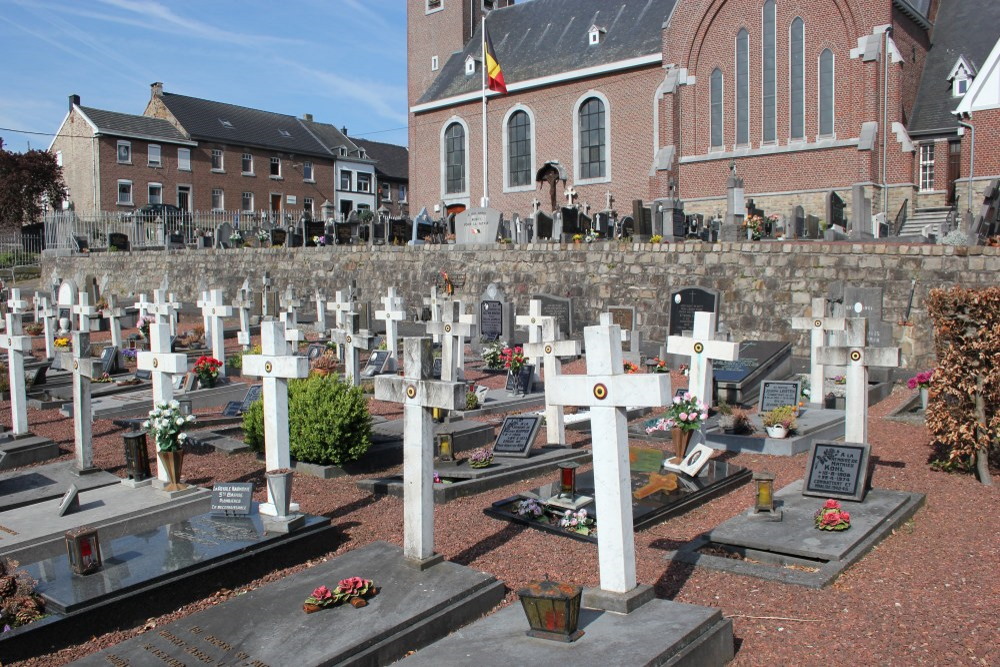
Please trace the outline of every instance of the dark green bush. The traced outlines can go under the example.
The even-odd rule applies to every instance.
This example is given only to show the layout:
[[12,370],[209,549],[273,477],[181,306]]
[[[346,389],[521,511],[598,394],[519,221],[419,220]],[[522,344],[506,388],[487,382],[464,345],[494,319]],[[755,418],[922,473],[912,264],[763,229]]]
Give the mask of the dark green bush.
[[[312,375],[308,379],[289,381],[289,431],[291,456],[298,461],[324,465],[339,465],[357,460],[367,451],[371,443],[371,420],[367,405],[367,399],[359,387],[352,387],[336,377]],[[243,427],[245,442],[255,451],[264,451],[263,414],[262,401],[254,403],[244,416]]]

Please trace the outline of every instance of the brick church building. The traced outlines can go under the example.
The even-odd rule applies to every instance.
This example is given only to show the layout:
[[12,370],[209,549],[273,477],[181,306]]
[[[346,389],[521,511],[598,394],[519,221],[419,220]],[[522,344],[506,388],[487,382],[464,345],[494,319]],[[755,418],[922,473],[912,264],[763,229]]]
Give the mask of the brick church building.
[[[862,183],[874,213],[893,221],[902,208],[911,216],[920,210],[951,206],[976,211],[986,184],[1000,172],[991,164],[969,181],[971,138],[954,113],[1000,37],[1000,1],[983,0],[527,0],[408,0],[408,81],[411,209],[442,204],[450,211],[478,205],[483,194],[483,145],[481,16],[486,6],[488,31],[507,86],[507,94],[488,93],[486,122],[489,205],[508,213],[529,213],[536,198],[544,209],[567,202],[566,189],[594,211],[606,209],[610,196],[619,210],[630,210],[632,199],[651,201],[668,197],[673,186],[688,212],[725,213],[726,180],[733,162],[747,192],[767,213],[787,214],[795,205],[822,217],[828,196],[836,191],[851,208],[851,187]],[[550,162],[562,178],[553,186],[535,180]],[[997,144],[980,136],[977,155],[996,153]]]

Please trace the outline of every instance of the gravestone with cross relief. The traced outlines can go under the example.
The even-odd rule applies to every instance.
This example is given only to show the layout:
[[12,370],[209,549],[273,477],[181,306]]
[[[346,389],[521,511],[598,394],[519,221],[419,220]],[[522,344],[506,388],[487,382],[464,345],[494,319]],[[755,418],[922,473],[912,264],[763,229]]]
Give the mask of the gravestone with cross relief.
[[679,336],[669,336],[667,340],[667,351],[672,354],[684,355],[690,357],[689,370],[689,391],[706,404],[711,406],[713,399],[713,362],[717,360],[722,361],[733,361],[739,358],[739,344],[715,339],[716,317],[714,313],[700,311],[694,313],[693,337]]
[[386,337],[385,337],[389,358],[384,369],[389,372],[395,371],[397,367],[398,344],[399,340],[398,323],[406,319],[406,312],[403,299],[397,295],[396,288],[389,286],[387,296],[381,298],[383,308],[375,311],[375,318],[385,322]]
[[[291,464],[288,425],[289,404],[288,399],[288,383],[289,379],[306,378],[309,373],[309,362],[306,357],[290,355],[285,336],[285,324],[279,321],[269,320],[261,323],[261,341],[262,353],[258,355],[243,355],[243,374],[262,378],[265,454],[266,470],[288,469]],[[268,503],[260,506],[260,513],[276,517],[277,512],[269,490]]]
[[549,400],[548,384],[551,379],[561,376],[561,356],[578,356],[581,352],[581,342],[577,340],[561,340],[557,319],[552,316],[540,316],[542,328],[541,339],[538,343],[529,343],[523,347],[527,358],[541,358],[543,366],[545,383],[545,419],[547,444],[552,445],[565,446],[566,442],[564,410],[564,406],[553,403]]
[[812,299],[812,317],[801,317],[792,319],[792,329],[810,331],[810,403],[816,405],[823,405],[824,399],[825,366],[819,360],[819,351],[827,346],[827,332],[842,332],[846,330],[846,319],[842,317],[826,317],[826,299],[821,297]]
[[405,558],[422,567],[430,566],[441,558],[434,555],[434,514],[433,483],[434,429],[431,409],[457,410],[464,406],[466,389],[463,383],[431,380],[432,344],[428,338],[405,338],[404,343],[404,377],[379,376],[375,378],[375,399],[404,404],[403,480],[404,496],[403,550]]
[[9,385],[12,421],[12,431],[15,436],[26,435],[28,431],[27,398],[26,394],[24,364],[26,354],[30,354],[32,347],[32,338],[22,334],[22,315],[13,311],[6,314],[6,329],[0,336],[0,348],[6,349],[9,374]]
[[632,494],[628,444],[628,428],[627,407],[632,406],[664,406],[673,399],[669,374],[624,374],[621,347],[621,329],[615,324],[585,327],[584,334],[587,356],[587,375],[546,377],[546,397],[553,405],[589,407],[593,447],[593,469],[596,507],[599,518],[600,538],[598,542],[600,586],[603,593],[626,598],[634,594],[637,587],[632,506]]
[[[204,316],[210,324],[210,328],[206,328],[206,334],[211,331],[210,339],[212,356],[221,361],[225,362],[224,332],[224,318],[233,316],[233,310],[231,306],[225,305],[222,289],[212,289],[207,292],[204,299],[198,304],[201,308]],[[225,363],[218,370],[220,376],[225,378]]]

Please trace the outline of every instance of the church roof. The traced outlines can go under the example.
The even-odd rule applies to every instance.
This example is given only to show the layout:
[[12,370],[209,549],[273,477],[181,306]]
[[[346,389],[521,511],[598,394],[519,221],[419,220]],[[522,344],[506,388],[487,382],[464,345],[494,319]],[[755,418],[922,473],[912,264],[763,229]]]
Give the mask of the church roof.
[[[662,25],[669,19],[677,0],[619,0],[613,3],[606,0],[531,0],[492,11],[487,19],[488,29],[509,90],[520,82],[662,53]],[[477,58],[481,55],[481,25],[461,53],[454,53],[443,66],[440,73],[417,103],[422,104],[481,90],[481,71],[467,76],[464,65],[468,55]],[[588,30],[595,24],[607,30],[598,44],[589,45]]]
[[952,85],[948,78],[960,56],[975,67],[981,67],[997,40],[999,34],[995,26],[1000,25],[1000,3],[995,0],[946,0],[940,3],[931,37],[932,46],[927,56],[918,92],[909,123],[909,134],[931,134],[937,131],[949,131],[958,128],[957,119],[952,113],[962,99],[952,95]]

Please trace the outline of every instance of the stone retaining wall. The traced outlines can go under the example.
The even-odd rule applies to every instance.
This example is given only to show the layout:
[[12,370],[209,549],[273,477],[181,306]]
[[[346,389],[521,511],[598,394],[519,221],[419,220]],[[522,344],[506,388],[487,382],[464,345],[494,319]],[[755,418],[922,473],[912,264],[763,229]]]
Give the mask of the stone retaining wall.
[[[643,320],[644,339],[663,341],[668,327],[670,289],[696,285],[721,291],[720,319],[730,327],[735,339],[777,339],[794,341],[795,356],[808,357],[808,333],[790,329],[790,318],[806,314],[813,297],[824,296],[833,281],[884,289],[884,318],[893,323],[894,340],[903,348],[905,366],[919,370],[933,365],[932,327],[924,305],[929,289],[957,285],[971,287],[995,285],[1000,262],[1000,248],[806,242],[718,243],[558,245],[554,244],[473,246],[285,248],[94,253],[87,256],[44,256],[41,285],[50,285],[53,273],[85,284],[88,278],[106,282],[106,290],[123,296],[153,291],[166,274],[178,298],[193,304],[199,283],[224,288],[230,300],[248,275],[255,290],[266,267],[279,291],[291,280],[301,296],[311,297],[314,287],[323,286],[329,296],[355,278],[363,299],[377,301],[389,285],[398,287],[412,318],[420,303],[445,271],[457,287],[455,296],[473,304],[491,281],[502,285],[520,313],[526,311],[529,295],[540,292],[572,298],[576,327],[596,323],[600,312],[610,305],[635,305]],[[913,279],[916,286],[908,324],[904,324]]]

